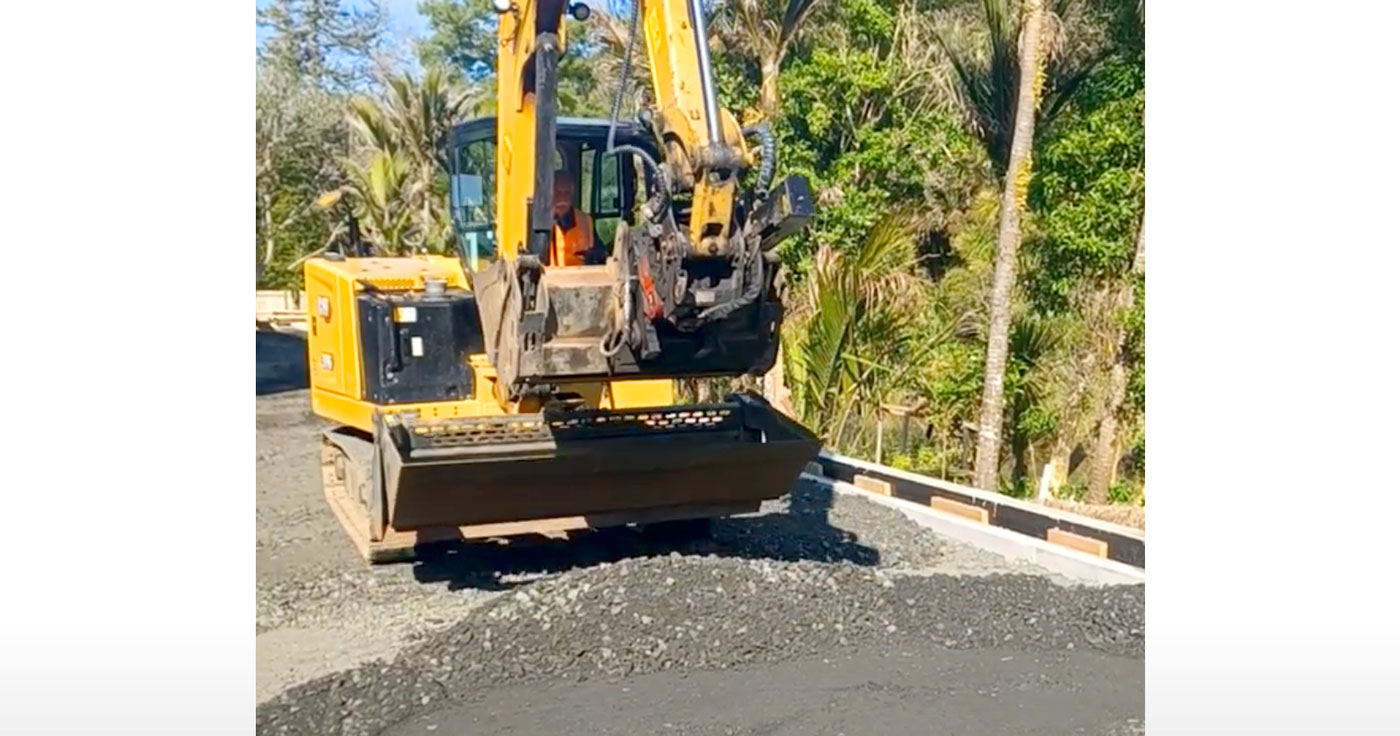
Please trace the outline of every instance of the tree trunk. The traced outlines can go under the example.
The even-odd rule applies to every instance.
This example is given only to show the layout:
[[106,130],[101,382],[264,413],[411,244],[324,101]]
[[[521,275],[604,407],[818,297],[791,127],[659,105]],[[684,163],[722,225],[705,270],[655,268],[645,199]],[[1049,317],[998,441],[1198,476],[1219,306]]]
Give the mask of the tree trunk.
[[1053,496],[1066,481],[1071,457],[1078,435],[1081,419],[1080,403],[1088,387],[1089,379],[1096,367],[1095,355],[1090,351],[1081,356],[1077,364],[1076,377],[1064,405],[1066,415],[1074,417],[1066,427],[1060,428],[1057,432],[1046,467],[1040,495],[1041,500]]
[[1115,362],[1111,370],[1110,392],[1107,398],[1099,425],[1094,452],[1090,483],[1086,498],[1087,502],[1097,504],[1108,503],[1108,491],[1118,459],[1115,447],[1118,424],[1118,414],[1126,394],[1126,367],[1120,362]]
[[1013,433],[1012,444],[1012,479],[1013,485],[1019,486],[1026,476],[1028,467],[1026,457],[1029,444],[1025,438],[1019,433]]
[[762,377],[763,396],[776,409],[788,417],[797,418],[792,404],[791,393],[786,386],[784,379],[783,352],[780,344],[773,367]]
[[[1102,504],[1108,502],[1108,490],[1113,478],[1119,459],[1117,439],[1119,413],[1126,397],[1127,383],[1127,368],[1125,364],[1126,330],[1120,325],[1117,332],[1115,360],[1111,372],[1110,391],[1100,419],[1087,498],[1090,503]],[[1132,270],[1133,275],[1140,274],[1145,266],[1145,219],[1140,224]],[[1130,279],[1126,279],[1121,286],[1118,300],[1120,312],[1131,307],[1133,299],[1133,286]]]
[[760,95],[759,102],[762,113],[771,120],[777,115],[780,100],[778,85],[780,65],[780,60],[776,58],[763,58],[760,63]]
[[1020,213],[1030,175],[1030,151],[1033,138],[1038,94],[1042,11],[1041,0],[1028,0],[1020,43],[1020,77],[1013,137],[1001,204],[997,254],[990,305],[990,325],[986,354],[983,396],[978,429],[979,434],[974,469],[974,486],[996,491],[1001,447],[1004,408],[1004,380],[1008,354],[1013,292],[1021,233]]

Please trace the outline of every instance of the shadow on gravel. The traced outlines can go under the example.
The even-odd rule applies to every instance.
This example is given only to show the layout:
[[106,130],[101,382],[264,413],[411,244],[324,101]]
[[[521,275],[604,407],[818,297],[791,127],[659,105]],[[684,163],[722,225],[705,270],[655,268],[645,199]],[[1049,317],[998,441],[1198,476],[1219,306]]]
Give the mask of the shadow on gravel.
[[877,566],[881,556],[875,548],[860,543],[856,535],[830,525],[828,517],[832,502],[832,491],[817,484],[799,481],[788,497],[785,510],[714,520],[709,538],[668,537],[645,529],[621,528],[594,530],[573,535],[566,539],[544,539],[501,544],[448,543],[422,548],[413,569],[416,580],[427,583],[447,583],[450,589],[504,590],[530,581],[535,577],[629,559],[664,556],[674,553],[685,555],[711,555],[755,560],[845,562],[863,566]]

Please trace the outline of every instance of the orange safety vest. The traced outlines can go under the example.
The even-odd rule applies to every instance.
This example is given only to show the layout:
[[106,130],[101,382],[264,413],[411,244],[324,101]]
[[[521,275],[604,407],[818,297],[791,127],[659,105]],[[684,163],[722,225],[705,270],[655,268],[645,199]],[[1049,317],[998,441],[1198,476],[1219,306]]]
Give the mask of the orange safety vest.
[[553,243],[550,263],[557,266],[572,266],[585,264],[585,254],[593,248],[593,224],[590,217],[581,211],[575,210],[573,214],[574,226],[566,231],[556,224],[553,229]]

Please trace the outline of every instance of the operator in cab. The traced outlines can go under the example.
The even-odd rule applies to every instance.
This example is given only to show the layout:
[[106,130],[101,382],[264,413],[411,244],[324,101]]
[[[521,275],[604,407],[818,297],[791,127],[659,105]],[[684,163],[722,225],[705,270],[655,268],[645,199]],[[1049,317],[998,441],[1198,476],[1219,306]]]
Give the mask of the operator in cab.
[[591,217],[574,206],[575,183],[567,171],[555,170],[554,175],[553,198],[554,227],[550,263],[557,266],[598,265],[606,262],[607,254],[597,234]]

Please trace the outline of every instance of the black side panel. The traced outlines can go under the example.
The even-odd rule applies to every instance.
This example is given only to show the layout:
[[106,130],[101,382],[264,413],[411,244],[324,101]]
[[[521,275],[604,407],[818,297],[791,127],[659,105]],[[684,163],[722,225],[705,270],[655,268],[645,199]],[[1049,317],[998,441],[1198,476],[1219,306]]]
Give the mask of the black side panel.
[[800,176],[790,176],[771,192],[766,200],[755,209],[749,227],[759,234],[763,250],[768,250],[808,225],[815,217],[814,199],[807,178]]
[[441,298],[427,299],[420,293],[365,293],[358,297],[365,399],[380,404],[391,404],[472,399],[474,381],[467,359],[470,355],[485,352],[475,296],[464,290],[449,289]]

